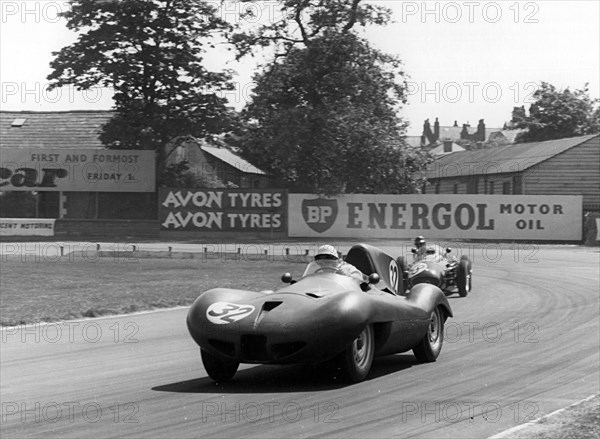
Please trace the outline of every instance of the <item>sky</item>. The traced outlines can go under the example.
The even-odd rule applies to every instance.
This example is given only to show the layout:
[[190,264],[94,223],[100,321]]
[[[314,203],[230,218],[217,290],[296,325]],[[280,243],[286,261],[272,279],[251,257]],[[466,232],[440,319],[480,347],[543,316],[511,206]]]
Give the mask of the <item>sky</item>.
[[[439,118],[441,126],[469,123],[474,126],[483,118],[488,128],[502,127],[511,118],[512,107],[524,105],[528,108],[532,101],[532,95],[543,80],[561,88],[581,89],[588,82],[591,97],[600,98],[600,1],[545,0],[541,1],[390,1],[372,1],[393,10],[393,23],[383,27],[370,27],[359,32],[375,46],[387,53],[398,55],[403,62],[408,84],[408,103],[400,111],[399,115],[410,123],[407,134],[420,136],[424,120]],[[53,58],[52,53],[75,41],[77,35],[66,28],[64,20],[56,15],[70,7],[67,0],[0,0],[0,109],[16,111],[56,111],[90,109],[109,109],[113,106],[111,90],[99,89],[80,91],[70,87],[48,91],[46,77],[51,71],[49,64]],[[233,68],[236,72],[236,90],[227,94],[231,104],[238,109],[243,107],[252,89],[252,76],[262,58],[248,58],[239,63],[222,46],[207,58],[209,68]],[[275,1],[266,1],[254,6],[231,2],[220,8],[219,13],[228,20],[236,20],[239,13],[252,6],[257,16],[242,23],[249,26],[280,19]]]

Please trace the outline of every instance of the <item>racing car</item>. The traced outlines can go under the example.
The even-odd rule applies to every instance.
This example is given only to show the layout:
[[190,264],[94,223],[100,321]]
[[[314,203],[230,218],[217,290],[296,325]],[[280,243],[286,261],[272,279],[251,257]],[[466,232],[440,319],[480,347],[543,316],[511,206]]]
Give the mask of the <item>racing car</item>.
[[444,294],[437,286],[429,284],[417,284],[406,294],[402,294],[401,278],[396,259],[376,247],[365,244],[356,244],[346,255],[345,262],[353,265],[366,275],[365,281],[328,269],[319,270],[295,280],[286,272],[281,278],[286,285],[275,291],[253,291],[219,288],[209,290],[201,294],[192,305],[187,316],[187,326],[192,337],[199,346],[203,364],[208,376],[219,383],[232,379],[241,363],[268,364],[291,364],[335,362],[351,382],[360,382],[368,376],[374,357],[412,351],[419,362],[431,362],[436,360],[442,348],[445,320],[452,316],[452,310]]
[[468,256],[463,255],[458,259],[451,254],[452,248],[443,248],[437,244],[431,245],[425,245],[424,240],[420,246],[420,236],[415,241],[416,247],[411,248],[414,255],[414,262],[409,265],[404,257],[399,257],[397,261],[401,271],[403,282],[408,289],[420,284],[431,284],[438,287],[447,294],[457,293],[462,297],[466,297],[471,290],[472,280],[472,264]]

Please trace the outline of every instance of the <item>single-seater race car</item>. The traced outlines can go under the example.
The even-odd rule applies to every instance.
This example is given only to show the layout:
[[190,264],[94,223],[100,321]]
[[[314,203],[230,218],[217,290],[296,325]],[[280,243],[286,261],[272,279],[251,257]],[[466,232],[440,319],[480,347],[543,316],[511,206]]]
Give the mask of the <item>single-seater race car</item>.
[[458,259],[451,254],[452,248],[443,248],[438,245],[425,245],[423,237],[416,237],[415,246],[412,250],[414,260],[413,264],[408,264],[403,256],[398,258],[398,262],[404,283],[407,288],[411,288],[416,285],[425,283],[435,285],[448,294],[458,293],[461,297],[466,297],[471,290],[472,280],[472,264],[467,255],[463,255]]
[[405,294],[396,259],[371,245],[359,244],[351,248],[345,259],[345,264],[351,264],[367,276],[368,281],[344,274],[329,266],[313,271],[294,281],[288,272],[281,279],[288,284],[275,291],[263,292],[218,288],[203,292],[192,305],[187,316],[187,326],[192,337],[199,346],[204,367],[211,378],[219,383],[233,378],[240,363],[275,364],[322,363],[333,359],[354,383],[367,378],[374,357],[404,352],[412,350],[419,362],[434,362],[442,349],[445,320],[453,314],[444,293],[436,286],[428,284],[417,284]]

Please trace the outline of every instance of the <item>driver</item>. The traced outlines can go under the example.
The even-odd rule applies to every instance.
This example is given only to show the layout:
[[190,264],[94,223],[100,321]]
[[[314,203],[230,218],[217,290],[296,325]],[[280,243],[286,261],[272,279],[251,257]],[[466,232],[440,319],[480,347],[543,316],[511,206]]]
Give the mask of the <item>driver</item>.
[[337,273],[352,277],[362,282],[367,280],[367,276],[351,264],[347,263],[340,258],[335,248],[330,245],[321,245],[318,249],[313,261],[309,263],[303,275],[303,277],[313,273],[320,269],[331,269],[336,271]]
[[422,236],[417,236],[414,240],[414,246],[416,250],[414,253],[414,258],[417,259],[425,255],[426,253],[426,242],[424,237]]

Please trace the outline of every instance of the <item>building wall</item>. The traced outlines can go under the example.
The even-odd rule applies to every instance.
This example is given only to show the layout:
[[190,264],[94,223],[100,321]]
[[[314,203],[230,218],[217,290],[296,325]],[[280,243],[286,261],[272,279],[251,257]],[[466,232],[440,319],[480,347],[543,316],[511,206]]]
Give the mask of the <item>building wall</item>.
[[471,193],[486,194],[559,195],[583,195],[583,205],[590,210],[600,210],[600,137],[596,137],[586,142],[572,148],[547,160],[518,173],[495,174],[474,176],[465,175],[460,177],[435,179],[428,182],[425,190],[427,194],[467,194]]
[[518,185],[519,173],[513,173],[509,174],[492,174],[485,176],[481,175],[472,177],[466,176],[458,178],[444,178],[438,179],[428,182],[426,189],[426,194],[493,194],[497,195],[506,194],[525,194],[524,190],[518,191]]
[[600,137],[596,137],[584,143],[555,156],[548,160],[537,165],[524,173],[524,186],[527,194],[583,195],[583,207],[593,205],[600,207]]

